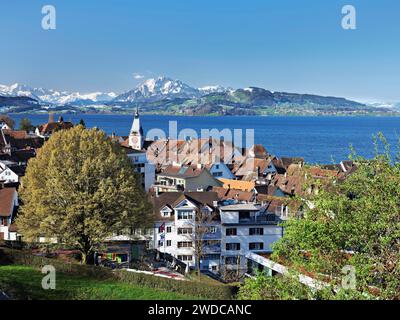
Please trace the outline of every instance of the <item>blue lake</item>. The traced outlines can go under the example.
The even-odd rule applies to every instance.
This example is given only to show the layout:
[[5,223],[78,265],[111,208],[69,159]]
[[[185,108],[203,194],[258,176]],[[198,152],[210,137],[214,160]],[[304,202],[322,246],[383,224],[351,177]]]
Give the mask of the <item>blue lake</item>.
[[[391,145],[395,146],[399,138],[398,134],[400,130],[400,117],[274,117],[260,117],[248,116],[226,117],[176,116],[142,115],[141,120],[145,133],[154,128],[163,129],[168,137],[169,121],[177,121],[178,132],[186,127],[195,130],[200,137],[201,129],[244,129],[254,129],[254,141],[265,146],[269,152],[278,156],[303,156],[308,163],[333,163],[348,158],[351,143],[359,154],[368,157],[373,156],[373,144],[372,135],[382,131]],[[77,115],[64,115],[64,120],[76,123],[82,118],[85,122],[87,127],[97,127],[105,131],[109,134],[114,133],[118,135],[128,135],[132,123],[133,115],[114,115],[81,114]],[[47,115],[19,115],[10,115],[17,122],[24,117],[29,118],[34,125],[46,123],[48,119]]]

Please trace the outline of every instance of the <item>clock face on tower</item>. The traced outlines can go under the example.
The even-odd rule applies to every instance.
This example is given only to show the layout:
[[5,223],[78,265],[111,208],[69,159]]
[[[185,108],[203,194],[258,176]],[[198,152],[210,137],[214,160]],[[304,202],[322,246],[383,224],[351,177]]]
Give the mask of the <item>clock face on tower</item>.
[[137,143],[138,142],[138,138],[136,137],[132,137],[132,141],[133,143]]

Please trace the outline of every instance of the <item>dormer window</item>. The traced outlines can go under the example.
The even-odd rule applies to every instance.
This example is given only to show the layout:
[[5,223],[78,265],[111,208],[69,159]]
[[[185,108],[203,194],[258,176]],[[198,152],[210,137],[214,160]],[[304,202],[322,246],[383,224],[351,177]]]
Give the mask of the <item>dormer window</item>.
[[166,218],[171,217],[171,213],[173,211],[168,207],[167,206],[165,207],[160,211],[161,217],[165,217]]

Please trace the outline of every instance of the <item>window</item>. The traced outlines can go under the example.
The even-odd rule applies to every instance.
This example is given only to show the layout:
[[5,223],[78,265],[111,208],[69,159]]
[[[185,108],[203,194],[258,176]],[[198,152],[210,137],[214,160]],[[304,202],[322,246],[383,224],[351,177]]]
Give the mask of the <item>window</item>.
[[171,215],[171,209],[166,206],[160,211],[162,217],[170,217]]
[[239,258],[235,256],[231,257],[226,257],[225,260],[225,264],[230,265],[238,265],[240,262]]
[[217,227],[215,226],[212,226],[208,227],[208,233],[210,233],[215,234],[217,231]]
[[227,228],[226,231],[226,236],[236,236],[237,234],[237,229],[235,228]]
[[191,228],[178,228],[178,235],[187,234],[191,234],[193,233],[193,229]]
[[222,177],[223,175],[223,173],[221,172],[214,172],[213,175],[215,177]]
[[218,254],[207,254],[206,256],[205,254],[203,259],[206,260],[218,260],[220,259],[220,255]]
[[166,230],[167,233],[171,233],[172,231],[172,227],[170,226],[169,225],[166,229]]
[[264,248],[264,243],[262,242],[256,242],[254,243],[249,243],[249,250],[263,250]]
[[171,240],[167,240],[166,242],[166,246],[169,247],[171,246]]
[[226,250],[229,251],[236,251],[240,250],[240,243],[226,243]]
[[176,244],[178,244],[178,248],[189,248],[193,246],[193,243],[190,241],[181,241]]
[[158,241],[158,246],[161,247],[163,246],[163,241],[161,240]]
[[204,240],[203,243],[204,247],[205,246],[213,247],[220,246],[220,240]]
[[264,229],[262,228],[249,228],[249,235],[263,235],[264,233]]
[[219,169],[219,164],[216,164],[215,167],[217,169]]
[[193,218],[193,212],[191,209],[190,211],[186,210],[179,210],[178,213],[177,219],[180,220],[192,220]]
[[178,255],[178,260],[185,261],[191,261],[193,260],[193,256],[191,255]]

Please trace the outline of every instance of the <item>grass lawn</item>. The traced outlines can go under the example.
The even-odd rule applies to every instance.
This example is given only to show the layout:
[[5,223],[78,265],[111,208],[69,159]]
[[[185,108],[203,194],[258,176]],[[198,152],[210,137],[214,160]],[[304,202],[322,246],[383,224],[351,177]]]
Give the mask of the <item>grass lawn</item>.
[[115,281],[94,279],[81,276],[58,273],[56,275],[56,290],[46,290],[42,289],[41,282],[44,275],[38,270],[30,266],[10,265],[0,266],[0,290],[3,290],[10,294],[14,299],[24,299],[45,300],[58,299],[62,300],[81,299],[116,300],[120,299],[155,300],[170,300],[199,299],[197,298],[184,295],[172,292],[168,292],[150,288],[136,286]]

